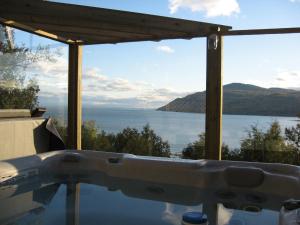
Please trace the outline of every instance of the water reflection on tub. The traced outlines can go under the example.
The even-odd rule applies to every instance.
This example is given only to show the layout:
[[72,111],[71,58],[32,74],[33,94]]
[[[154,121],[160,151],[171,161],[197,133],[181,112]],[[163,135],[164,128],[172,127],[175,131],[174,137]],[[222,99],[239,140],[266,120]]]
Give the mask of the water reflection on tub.
[[128,183],[127,187],[124,182],[114,181],[107,181],[110,185],[104,186],[86,183],[77,184],[72,182],[49,182],[39,181],[20,185],[5,185],[0,188],[0,224],[14,224],[27,225],[40,224],[44,225],[61,224],[100,225],[98,224],[111,225],[123,224],[164,225],[181,225],[181,218],[184,213],[190,211],[198,211],[206,213],[208,216],[210,225],[241,225],[262,224],[267,225],[278,224],[278,212],[276,211],[261,209],[257,206],[257,211],[253,208],[235,209],[229,208],[230,204],[217,204],[212,198],[211,202],[207,200],[201,202],[199,199],[203,198],[202,191],[183,187],[167,186],[138,182]]

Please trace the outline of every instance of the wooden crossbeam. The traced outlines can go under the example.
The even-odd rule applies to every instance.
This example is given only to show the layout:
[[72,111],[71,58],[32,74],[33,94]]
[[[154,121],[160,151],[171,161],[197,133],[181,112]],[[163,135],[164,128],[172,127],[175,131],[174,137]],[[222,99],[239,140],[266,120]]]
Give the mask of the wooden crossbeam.
[[13,20],[8,20],[1,17],[0,18],[0,24],[2,24],[2,25],[14,28],[27,32],[37,35],[53,40],[67,44],[72,43],[74,43],[74,41],[70,39],[65,38],[52,33],[50,33],[41,29],[37,29],[33,27],[17,22]]
[[83,44],[96,44],[125,42],[142,41],[154,41],[166,39],[187,39],[205,36],[214,31],[226,31],[232,27],[227,26],[188,20],[159,16],[108,9],[44,1],[36,0],[2,0],[0,3],[0,17],[8,21],[14,21],[14,27],[38,34],[36,31],[41,31],[42,35],[49,38],[65,42],[70,40],[74,42],[78,40]]
[[110,23],[111,25],[118,24],[130,25],[132,27],[136,26],[147,27],[158,27],[162,29],[166,29],[182,31],[198,30],[205,29],[210,32],[211,27],[219,27],[226,30],[231,27],[203,22],[198,22],[187,20],[153,15],[131,12],[93,7],[53,2],[30,0],[2,0],[0,3],[1,8],[0,12],[12,14],[15,13],[20,15],[29,14],[32,16],[36,16],[41,17],[45,15],[52,16],[52,19],[59,18],[73,18],[78,22],[87,20],[92,21],[104,22],[105,21]]
[[239,30],[233,30],[227,31],[222,33],[223,36],[228,36],[247,35],[261,35],[280,34],[285,34],[300,33],[300,29],[299,27],[295,27],[293,28],[281,28],[263,29],[257,29]]

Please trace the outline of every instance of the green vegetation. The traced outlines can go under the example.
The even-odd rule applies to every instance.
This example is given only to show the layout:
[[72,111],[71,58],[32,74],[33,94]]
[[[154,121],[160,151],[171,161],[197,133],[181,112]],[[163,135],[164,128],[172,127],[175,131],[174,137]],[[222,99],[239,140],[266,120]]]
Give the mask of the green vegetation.
[[[300,91],[277,88],[270,88],[268,89],[248,84],[232,83],[224,86],[223,114],[244,115],[257,115],[280,116],[297,116],[300,110]],[[206,91],[188,95],[182,98],[177,98],[166,105],[159,108],[158,110],[165,111],[185,112],[200,113],[205,113],[206,107]]]
[[38,97],[37,95],[39,91],[39,86],[33,83],[30,83],[30,84],[23,88],[11,88],[1,87],[0,85],[0,97],[1,95],[0,102],[0,109],[28,109],[32,110],[38,107]]
[[[108,134],[102,130],[98,129],[94,121],[85,121],[82,126],[82,148],[86,150],[97,150],[113,152],[124,153],[129,153],[138,155],[149,156],[153,156],[170,157],[170,147],[167,141],[165,141],[152,130],[148,124],[144,126],[141,132],[134,128],[125,128],[120,132],[116,134]],[[64,141],[66,141],[66,127],[63,126],[56,122],[56,126]]]
[[[199,135],[199,139],[196,141],[192,143],[188,144],[189,145],[182,150],[182,158],[189,159],[201,159],[205,158],[205,133],[203,133]],[[222,148],[222,155],[223,157],[227,155],[229,151],[229,147],[223,143]]]
[[[273,122],[267,131],[262,131],[256,126],[251,126],[247,133],[247,137],[241,140],[241,147],[238,149],[230,150],[228,146],[223,143],[222,148],[222,160],[248,161],[293,164],[300,165],[300,148],[299,144],[300,136],[300,123],[295,127],[285,129],[285,135],[282,135],[281,129],[278,122]],[[124,153],[129,153],[137,155],[171,157],[170,147],[167,141],[164,141],[147,125],[140,131],[134,128],[126,128],[116,134],[109,134],[99,129],[96,125],[94,121],[86,121],[82,126],[82,148],[88,150],[95,150]],[[205,133],[201,133],[197,141],[190,143],[187,147],[182,150],[182,158],[189,159],[203,159],[205,152]],[[63,126],[56,122],[56,127],[63,138],[66,142],[66,127]]]
[[285,130],[285,135],[287,142],[291,145],[296,149],[298,150],[296,151],[300,151],[300,123],[299,123],[295,126],[297,127],[287,128]]
[[14,34],[13,30],[10,31],[6,28],[0,25],[0,37],[3,37],[0,41],[0,89],[0,109],[30,109],[32,110],[38,106],[38,99],[37,95],[39,91],[39,87],[36,82],[33,78],[28,78],[26,73],[26,69],[31,65],[41,60],[55,61],[53,56],[60,53],[51,53],[48,46],[38,46],[34,51],[27,48],[23,46],[19,46],[14,43]]
[[[247,133],[247,137],[242,140],[240,149],[230,150],[227,145],[223,144],[222,151],[222,159],[227,160],[247,161],[268,162],[284,163],[291,164],[300,165],[300,124],[297,124],[296,127],[288,128],[285,130],[285,134],[283,137],[280,126],[278,122],[273,122],[265,133],[256,126],[251,126],[250,130]],[[199,140],[198,140],[193,143],[188,145],[182,152],[182,157],[192,159],[199,159],[204,158],[205,139],[205,135],[204,133],[199,136]]]
[[287,145],[284,138],[281,134],[281,130],[280,126],[278,122],[273,122],[270,126],[270,128],[265,132],[259,130],[257,126],[251,126],[251,128],[248,132],[247,137],[241,141],[241,151],[246,151],[250,150],[257,151],[282,151],[291,150],[291,146]]

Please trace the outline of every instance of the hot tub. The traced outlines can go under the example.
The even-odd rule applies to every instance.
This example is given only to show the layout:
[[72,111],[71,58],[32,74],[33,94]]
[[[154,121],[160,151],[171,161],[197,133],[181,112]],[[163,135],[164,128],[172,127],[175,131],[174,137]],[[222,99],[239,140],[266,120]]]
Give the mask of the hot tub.
[[111,153],[91,151],[69,151],[52,152],[0,162],[0,224],[72,224],[91,225],[95,224],[112,225],[128,224],[147,225],[182,224],[182,216],[187,212],[202,212],[206,214],[210,225],[223,225],[227,224],[238,225],[268,225],[282,223],[282,202],[291,199],[300,199],[300,168],[289,165],[224,161],[202,160],[185,160],[150,157],[143,157],[126,154]]

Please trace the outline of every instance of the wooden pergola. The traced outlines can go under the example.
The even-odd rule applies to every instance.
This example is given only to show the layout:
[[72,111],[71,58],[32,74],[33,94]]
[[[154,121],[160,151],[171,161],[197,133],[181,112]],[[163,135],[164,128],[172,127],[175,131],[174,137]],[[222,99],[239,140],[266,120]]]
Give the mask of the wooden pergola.
[[159,16],[84,6],[51,2],[40,0],[1,0],[0,5],[0,24],[12,27],[22,30],[64,43],[69,45],[68,99],[68,147],[72,149],[81,149],[81,142],[82,104],[81,99],[82,91],[81,87],[82,73],[82,46],[96,44],[112,44],[128,42],[147,41],[158,41],[168,39],[190,39],[204,36],[207,40],[206,96],[206,153],[205,157],[208,159],[221,159],[222,135],[222,111],[223,99],[222,70],[222,58],[223,36],[230,35],[247,35],[289,33],[300,33],[300,28],[259,29],[255,30],[238,30],[232,31],[230,26],[193,21]]

